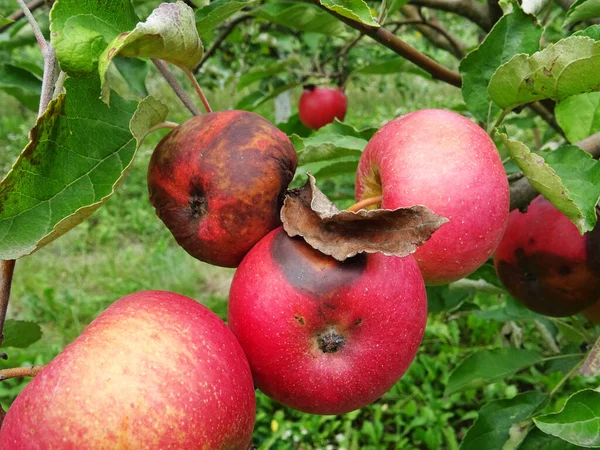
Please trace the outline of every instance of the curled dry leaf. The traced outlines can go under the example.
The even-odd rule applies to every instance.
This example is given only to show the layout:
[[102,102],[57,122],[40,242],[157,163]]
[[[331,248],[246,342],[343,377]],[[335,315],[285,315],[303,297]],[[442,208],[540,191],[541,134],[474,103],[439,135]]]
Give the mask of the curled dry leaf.
[[417,247],[427,241],[435,231],[449,220],[435,214],[425,206],[420,205],[392,210],[361,210],[357,212],[341,211],[316,187],[314,177],[308,173],[309,180],[303,187],[288,191],[280,214],[284,229],[289,236],[302,236],[310,246],[341,261],[363,252],[370,253],[380,252],[386,255],[403,257],[415,252]]
[[588,377],[592,377],[600,375],[600,338],[597,339],[585,360],[582,365],[576,373]]

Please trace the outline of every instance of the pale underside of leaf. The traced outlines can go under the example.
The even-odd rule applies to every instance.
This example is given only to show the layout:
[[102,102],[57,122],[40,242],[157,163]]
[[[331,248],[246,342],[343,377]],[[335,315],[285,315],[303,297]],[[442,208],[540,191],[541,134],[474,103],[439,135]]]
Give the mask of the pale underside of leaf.
[[310,246],[341,261],[361,253],[371,253],[380,252],[388,256],[392,255],[401,257],[409,255],[430,238],[434,231],[449,220],[436,215],[424,206],[419,205],[408,208],[401,208],[394,210],[361,210],[357,212],[341,211],[316,187],[314,177],[308,173],[309,179],[305,186],[288,192],[281,213],[284,230],[291,236],[302,236]]

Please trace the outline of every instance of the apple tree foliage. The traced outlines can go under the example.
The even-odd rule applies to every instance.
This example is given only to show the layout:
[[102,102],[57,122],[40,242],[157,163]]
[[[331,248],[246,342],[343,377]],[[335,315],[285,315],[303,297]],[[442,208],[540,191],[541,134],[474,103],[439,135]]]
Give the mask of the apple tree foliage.
[[[596,0],[559,1],[521,0],[456,2],[409,0],[363,1],[194,0],[160,5],[152,1],[104,0],[99,8],[96,0],[56,0],[49,14],[43,8],[35,14],[55,53],[65,82],[35,123],[30,124],[29,142],[0,183],[0,260],[13,260],[27,256],[71,230],[103,205],[119,186],[146,134],[168,118],[168,109],[161,100],[148,95],[145,80],[156,59],[171,63],[173,70],[196,78],[203,87],[216,91],[234,83],[244,94],[235,107],[251,111],[272,103],[308,83],[360,84],[387,75],[419,77],[422,83],[449,83],[462,90],[463,104],[446,106],[474,119],[495,138],[515,191],[526,180],[570,218],[582,233],[595,227],[600,196],[600,168],[593,156],[600,156],[600,137],[600,1]],[[557,371],[556,383],[544,390],[523,388],[516,396],[485,403],[460,444],[460,449],[567,449],[600,447],[600,393],[594,390],[564,391],[564,383],[575,374],[591,378],[591,387],[600,373],[600,344],[594,342],[599,330],[584,324],[582,319],[549,319],[525,309],[506,292],[488,262],[468,278],[447,286],[428,288],[429,313],[450,321],[469,315],[505,324],[505,346],[472,352],[445,379],[445,397],[529,371]],[[300,158],[295,184],[300,185],[310,171],[333,198],[348,204],[358,160],[364,147],[381,123],[364,123],[357,127],[336,121],[315,132],[301,125],[296,113],[277,125],[291,137]],[[44,69],[24,56],[23,49],[34,47],[34,37],[20,32],[28,23],[10,19],[3,9],[0,16],[0,88],[30,110],[38,110]],[[8,319],[4,326],[4,347],[26,347],[41,338],[39,324]],[[400,41],[386,40],[384,32],[400,35],[408,26],[418,29],[406,41],[427,40],[428,54],[442,56],[449,69]],[[537,333],[546,345],[542,350],[528,346],[528,333]],[[533,137],[530,125],[535,121],[545,124]],[[479,300],[493,297],[495,306]],[[465,41],[452,35],[462,30]]]

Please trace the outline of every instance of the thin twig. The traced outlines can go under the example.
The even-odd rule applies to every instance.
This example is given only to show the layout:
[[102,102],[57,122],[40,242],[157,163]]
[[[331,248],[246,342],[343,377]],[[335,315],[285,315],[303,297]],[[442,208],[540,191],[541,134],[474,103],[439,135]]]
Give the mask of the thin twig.
[[[7,19],[14,21],[1,27],[0,28],[0,33],[5,31],[24,16],[25,14],[21,8],[7,17]],[[35,11],[46,3],[45,0],[36,0],[27,4],[27,8],[31,11]]]
[[399,27],[406,25],[426,26],[434,30],[444,37],[446,40],[454,50],[453,54],[455,54],[460,60],[465,56],[465,52],[457,41],[457,39],[450,35],[448,31],[441,26],[432,22],[422,19],[404,19],[406,20],[395,21],[386,23],[386,26],[391,25],[396,25]]
[[175,78],[172,73],[168,67],[167,63],[159,59],[151,58],[152,61],[162,75],[182,102],[191,113],[195,116],[201,115],[201,111],[199,109],[194,103]]
[[2,381],[13,378],[22,377],[34,377],[42,370],[44,366],[32,366],[30,367],[21,367],[5,369],[0,371],[0,381]]
[[0,346],[2,343],[4,338],[3,333],[3,329],[10,297],[11,288],[16,260],[5,260],[1,262],[0,295]]
[[190,70],[186,68],[181,68],[188,77],[192,83],[194,87],[202,102],[206,112],[208,113],[213,112],[199,84],[194,75]]
[[56,82],[54,88],[53,98],[57,98],[62,92],[64,85],[65,80],[66,78],[66,74],[64,71],[60,71]]
[[211,45],[211,46],[204,54],[201,60],[193,69],[193,73],[197,73],[210,57],[214,56],[213,55],[222,44],[225,40],[233,31],[237,25],[251,18],[251,15],[241,15],[227,23],[219,36],[215,40]]

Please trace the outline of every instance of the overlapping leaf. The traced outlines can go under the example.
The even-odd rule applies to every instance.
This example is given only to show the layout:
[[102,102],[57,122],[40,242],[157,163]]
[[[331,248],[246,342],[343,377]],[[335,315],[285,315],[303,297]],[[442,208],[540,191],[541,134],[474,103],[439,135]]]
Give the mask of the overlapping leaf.
[[546,415],[535,418],[534,421],[538,428],[546,433],[560,438],[572,444],[584,447],[600,447],[600,392],[588,389],[576,393],[570,397],[564,407],[560,412]]
[[29,254],[52,241],[85,219],[107,200],[131,163],[138,145],[150,127],[165,120],[167,110],[165,106],[150,97],[139,103],[125,101],[116,95],[110,108],[99,100],[99,82],[84,78],[68,78],[65,84],[67,93],[52,101],[48,109],[38,120],[30,135],[31,140],[19,157],[6,177],[0,183],[0,259],[15,259]]
[[320,33],[332,35],[342,35],[344,31],[344,24],[330,14],[320,9],[315,5],[299,3],[290,3],[281,1],[279,2],[270,2],[257,9],[253,13],[254,15],[269,22],[302,31]]
[[24,105],[28,108],[34,111],[38,110],[41,87],[41,80],[30,72],[22,68],[9,64],[0,65],[0,89],[19,100]]
[[339,14],[340,15],[370,26],[379,27],[378,22],[373,19],[369,6],[362,0],[320,0],[320,4],[326,8]]
[[23,321],[8,319],[5,322],[3,330],[4,339],[2,343],[2,347],[26,348],[41,339],[42,335],[40,326],[36,323],[28,321]]
[[258,0],[217,0],[198,9],[195,14],[197,28],[202,36],[203,35],[209,32],[222,23],[230,17],[244,8],[251,7],[258,4]]
[[511,157],[523,172],[535,189],[543,195],[561,211],[566,214],[582,233],[592,230],[596,223],[596,215],[595,208],[600,198],[600,165],[592,156],[575,146],[563,146],[551,152],[533,153],[521,142],[509,139],[505,134],[499,134],[508,149]]
[[492,77],[488,89],[491,98],[501,109],[512,109],[521,105],[548,98],[559,101],[576,94],[593,91],[600,89],[600,43],[583,36],[573,36],[557,42],[530,56],[522,54],[515,56],[506,63],[499,67]]
[[546,434],[537,428],[533,428],[521,443],[518,448],[518,450],[579,450],[579,447],[576,446],[554,436]]
[[468,108],[480,121],[487,122],[500,113],[500,108],[492,103],[488,91],[488,85],[497,68],[519,53],[531,54],[538,50],[543,28],[537,24],[535,17],[524,13],[519,7],[515,7],[512,13],[503,16],[494,26],[481,45],[464,58],[460,65],[460,70],[463,80],[462,91],[463,97]]
[[348,156],[356,157],[357,162],[360,157],[368,141],[358,137],[331,133],[321,132],[317,134],[306,138],[292,137],[292,141],[298,153],[299,159],[299,165],[303,165],[315,162],[331,160]]
[[555,113],[557,122],[564,131],[567,138],[572,143],[577,142],[599,131],[600,131],[600,92],[594,92],[576,95],[567,98],[556,106]]
[[578,0],[572,4],[567,13],[563,26],[567,26],[582,21],[600,17],[600,0]]

